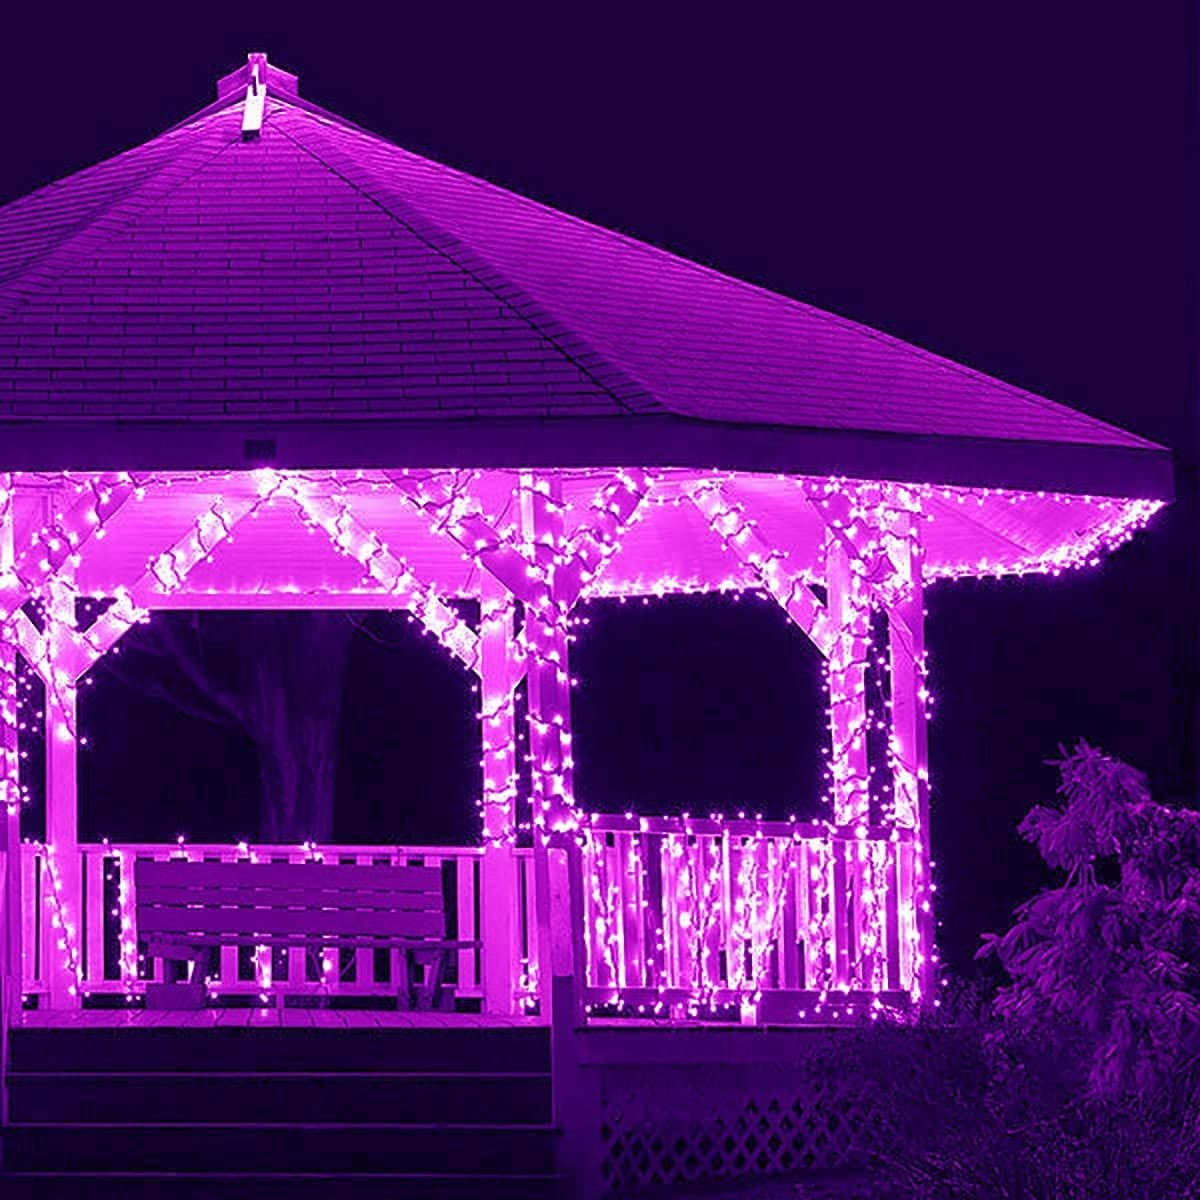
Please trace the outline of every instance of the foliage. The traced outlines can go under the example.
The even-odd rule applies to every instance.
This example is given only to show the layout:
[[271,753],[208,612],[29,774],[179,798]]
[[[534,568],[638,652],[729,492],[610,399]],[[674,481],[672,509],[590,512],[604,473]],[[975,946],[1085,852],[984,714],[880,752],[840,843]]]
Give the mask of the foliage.
[[910,1200],[1132,1200],[1183,1200],[1200,1196],[1200,815],[1155,804],[1142,774],[1081,742],[1057,763],[1062,778],[1056,804],[1035,806],[1019,828],[1061,880],[1020,906],[1007,933],[987,937],[979,956],[998,962],[1009,978],[989,1002],[976,987],[951,987],[948,1004],[910,1028],[868,1029],[839,1048],[838,1069],[860,1074],[892,1124],[875,1157],[890,1194]]
[[981,955],[995,954],[1012,980],[998,995],[995,1009],[1010,1031],[1053,1030],[1057,1046],[1070,1052],[1063,1069],[1078,1069],[1086,1095],[1099,1100],[1152,1093],[1174,1080],[1182,1063],[1194,1063],[1200,1054],[1200,814],[1167,808],[1152,801],[1142,774],[1083,743],[1060,760],[1060,804],[1034,807],[1019,828],[1052,868],[1066,872],[1066,881],[1024,903],[1006,934],[987,937]]

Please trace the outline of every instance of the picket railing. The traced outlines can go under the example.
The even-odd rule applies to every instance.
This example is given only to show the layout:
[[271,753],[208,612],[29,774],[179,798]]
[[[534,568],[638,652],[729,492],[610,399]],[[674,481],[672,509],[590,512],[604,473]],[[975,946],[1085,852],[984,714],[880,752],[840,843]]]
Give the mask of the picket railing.
[[[324,862],[434,866],[442,870],[448,937],[468,939],[483,936],[482,904],[513,903],[522,961],[518,975],[524,995],[530,995],[536,975],[537,945],[531,851],[516,849],[516,894],[502,897],[481,896],[481,847],[322,846],[319,851],[295,847],[212,844],[101,844],[79,845],[82,911],[72,924],[77,944],[70,947],[80,964],[81,990],[85,996],[139,994],[148,981],[163,982],[163,962],[144,960],[136,935],[133,863],[140,858],[163,860],[184,856],[193,861],[306,862],[318,854]],[[325,951],[330,957],[326,970],[316,954],[297,949],[258,950],[221,947],[215,971],[210,972],[211,990],[219,994],[256,994],[270,986],[275,992],[370,996],[394,995],[399,977],[395,952],[347,948]],[[47,991],[45,964],[47,954],[68,952],[57,944],[65,934],[52,926],[54,906],[50,875],[39,845],[23,845],[23,992],[31,996]],[[457,999],[479,999],[483,996],[483,960],[492,950],[485,941],[481,948],[457,951],[449,964],[448,985]]]
[[583,854],[587,958],[587,1000],[593,1010],[662,1013],[764,1003],[779,1020],[804,1020],[832,998],[870,1003],[900,1000],[911,990],[916,940],[911,900],[913,859],[911,834],[908,830],[871,829],[864,838],[849,830],[785,822],[596,816],[591,821]]
[[[852,831],[786,822],[595,816],[587,820],[582,854],[584,922],[583,1000],[594,1014],[702,1015],[729,1005],[752,1009],[756,1018],[783,1022],[819,1019],[830,1004],[900,1002],[913,990],[917,944],[913,900],[914,844],[909,830]],[[162,962],[144,960],[136,934],[133,864],[138,858],[305,862],[315,855],[303,847],[190,844],[91,844],[79,846],[82,910],[73,925],[83,995],[139,995],[148,981],[164,982]],[[536,1000],[538,941],[532,850],[515,849],[514,887],[501,896],[481,895],[483,850],[478,847],[327,846],[319,851],[325,862],[436,866],[442,870],[448,937],[485,937],[484,904],[511,904],[516,931],[513,947],[462,950],[452,956],[448,984],[457,999],[483,1001],[484,961],[489,953],[519,954],[513,973],[519,1000]],[[367,997],[395,995],[399,965],[394,951],[330,948],[324,961],[314,950],[223,947],[209,975],[211,991],[219,994],[290,993]],[[41,847],[23,846],[24,993],[46,992],[46,955],[62,952],[63,931],[51,927],[55,903]]]

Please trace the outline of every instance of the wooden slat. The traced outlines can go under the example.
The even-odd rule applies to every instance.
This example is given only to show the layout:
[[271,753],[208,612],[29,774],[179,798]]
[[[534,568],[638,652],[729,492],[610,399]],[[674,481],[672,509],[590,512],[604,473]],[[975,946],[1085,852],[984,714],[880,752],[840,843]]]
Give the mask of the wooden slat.
[[524,891],[524,910],[522,914],[522,940],[523,952],[532,973],[536,971],[538,960],[535,930],[536,930],[536,912],[535,877],[532,854],[527,853],[520,855],[519,859]]
[[40,958],[41,944],[40,927],[44,907],[40,890],[40,853],[31,845],[23,845],[21,862],[22,876],[23,919],[22,938],[23,989],[29,990],[41,982]]
[[643,850],[644,834],[632,833],[626,836],[624,860],[627,868],[621,872],[622,921],[625,932],[625,951],[629,961],[629,971],[632,986],[640,987],[650,986],[647,971],[644,922],[645,908],[643,896],[643,871],[641,860]]
[[[282,972],[284,982],[290,987],[304,987],[307,983],[308,947],[294,947],[284,950],[283,961],[278,964]],[[288,856],[288,862],[292,864],[306,865],[307,854],[303,851],[298,851]],[[290,885],[285,885],[287,889],[285,894],[289,897],[295,894]],[[273,903],[283,904],[287,901],[281,898]],[[307,903],[313,903],[315,898],[310,898]],[[299,885],[302,890],[305,885],[301,881]]]
[[[374,949],[368,948],[359,948],[353,951],[353,982],[349,985],[355,993],[367,990],[373,986],[375,979]],[[363,866],[371,866],[376,861],[371,854],[361,854],[354,857],[353,862]],[[392,951],[390,956],[391,968],[394,974],[397,970],[400,959],[400,951]],[[440,881],[439,880],[437,903],[441,903]],[[343,859],[343,863],[347,864],[351,860]]]
[[898,903],[900,890],[898,874],[899,847],[890,845],[886,848],[884,893],[886,908],[884,912],[886,965],[884,986],[889,990],[897,990],[901,987],[899,962],[900,956]]
[[232,945],[219,947],[219,956],[218,977],[221,987],[229,987],[239,982],[239,963],[238,948]]
[[444,914],[432,911],[360,912],[352,910],[261,908],[212,908],[171,906],[151,907],[143,903],[138,910],[139,931],[144,935],[157,932],[187,932],[245,934],[306,934],[315,939],[331,935],[354,934],[407,937],[442,937],[444,932]]
[[915,853],[910,845],[897,847],[898,863],[899,938],[900,942],[899,965],[901,986],[908,991],[912,989],[916,973],[916,965],[914,960],[915,914],[913,909],[914,895],[914,863]]
[[645,952],[648,986],[665,986],[668,976],[668,950],[664,917],[671,921],[670,898],[664,899],[662,848],[666,838],[645,836],[642,840],[642,873],[643,879]]
[[[733,836],[787,837],[797,840],[823,840],[829,836],[857,839],[857,824],[840,827],[813,823],[735,818],[712,819],[708,818],[666,816],[648,817],[617,814],[595,814],[589,818],[589,825],[594,834],[606,832],[642,832],[658,834],[687,834],[697,836],[719,837],[727,833]],[[887,840],[896,835],[901,841],[912,840],[913,830],[876,825],[867,827],[865,836],[869,839]]]
[[661,935],[662,939],[662,971],[661,986],[678,986],[681,980],[680,946],[681,940],[681,914],[678,903],[676,860],[671,852],[672,840],[664,837],[656,840],[655,852],[658,862]]
[[613,838],[613,845],[605,848],[605,885],[602,893],[609,919],[609,935],[617,976],[614,982],[615,986],[622,988],[633,985],[634,981],[628,973],[629,961],[626,953],[624,909],[625,842],[631,834],[618,832]]
[[[443,858],[482,857],[482,848],[477,846],[438,847],[432,846],[409,847],[338,844],[324,849],[325,854],[335,854],[341,857],[366,856],[373,862],[383,857],[390,863],[400,863],[427,855],[437,855]],[[260,862],[288,853],[289,848],[272,845],[251,845],[224,843],[188,843],[184,846],[190,861],[213,858],[250,865],[250,861]],[[178,857],[181,848],[173,844],[123,842],[117,845],[98,843],[80,843],[81,847],[90,851],[116,852],[163,861]],[[315,861],[312,865],[331,865]]]
[[359,893],[351,889],[273,888],[258,885],[250,886],[192,887],[181,885],[143,883],[139,891],[142,905],[201,905],[215,907],[226,906],[307,907],[327,909],[350,909],[358,911],[411,911],[440,910],[442,906],[441,894],[429,892],[389,892],[377,890]]
[[440,872],[427,867],[308,863],[219,863],[209,862],[184,864],[182,860],[160,862],[139,859],[136,868],[141,885],[177,885],[184,879],[189,887],[227,887],[230,883],[269,888],[296,888],[326,891],[346,891],[423,892],[441,894]]
[[786,988],[796,988],[801,986],[801,974],[798,961],[798,930],[797,917],[798,895],[798,864],[802,859],[802,847],[796,847],[794,855],[787,861],[785,881],[780,902],[782,906],[781,941],[779,956],[779,986]]
[[734,911],[733,904],[734,869],[733,862],[733,835],[726,833],[714,841],[714,845],[720,852],[721,885],[719,899],[721,935],[720,944],[725,954],[725,977],[723,982],[731,986],[740,978],[740,969],[736,960]]
[[[453,932],[459,937],[473,939],[476,935],[475,910],[475,899],[477,887],[476,876],[476,861],[460,859],[455,864],[457,887],[457,927]],[[460,991],[478,988],[478,979],[476,950],[464,949],[458,954],[458,987]]]
[[836,840],[832,842],[833,862],[832,909],[832,932],[834,971],[834,986],[841,988],[850,988],[852,976],[852,964],[851,949],[853,940],[850,928],[850,909],[848,891],[851,877],[847,868],[848,844],[845,840]]
[[[228,940],[238,945],[288,947],[304,945],[311,941],[311,935],[304,933],[279,934],[176,931],[161,931],[148,934],[146,940],[148,945],[156,947],[170,946],[175,949],[197,946],[219,945]],[[397,943],[419,951],[458,950],[465,946],[461,940],[430,937],[403,937],[395,935],[382,935],[375,937],[364,935],[329,935],[339,945],[384,948]],[[254,990],[253,984],[247,984],[243,990]]]
[[85,979],[90,983],[104,980],[104,934],[110,922],[104,901],[104,877],[108,860],[103,855],[87,854],[83,856],[83,881],[85,901],[84,929],[85,947]]

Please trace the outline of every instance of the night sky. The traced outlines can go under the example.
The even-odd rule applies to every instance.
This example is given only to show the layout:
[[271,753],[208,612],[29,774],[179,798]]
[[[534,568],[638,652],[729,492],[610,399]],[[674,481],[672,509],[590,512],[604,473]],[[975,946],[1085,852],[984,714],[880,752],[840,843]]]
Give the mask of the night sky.
[[[1014,833],[1020,814],[1053,791],[1056,744],[1083,736],[1148,772],[1159,796],[1193,802],[1196,788],[1197,541],[1194,366],[1196,161],[1192,6],[1170,2],[1139,6],[1023,5],[828,6],[794,23],[729,7],[719,22],[681,5],[671,17],[613,5],[478,9],[410,5],[383,24],[353,17],[263,22],[260,7],[197,9],[186,26],[148,20],[122,25],[107,14],[7,18],[0,202],[141,142],[210,101],[216,79],[257,48],[300,77],[301,94],[403,145],[600,223],[894,334],[1171,446],[1178,454],[1180,502],[1099,570],[1067,579],[939,585],[931,591],[933,822],[944,954],[957,965],[1043,876]],[[819,689],[815,657],[769,604],[718,599],[594,610],[577,646],[579,794],[592,807],[703,811],[753,789],[770,809],[809,810],[818,775]],[[405,643],[356,642],[345,700],[355,734],[344,738],[338,836],[364,840],[383,821],[412,842],[467,836],[477,741],[467,686],[425,642]],[[128,711],[83,715],[96,743],[84,772],[83,829],[116,837],[253,833],[235,824],[254,766],[232,740],[205,742],[195,771],[181,759],[185,720],[130,697]],[[383,782],[397,761],[412,773],[401,826]]]

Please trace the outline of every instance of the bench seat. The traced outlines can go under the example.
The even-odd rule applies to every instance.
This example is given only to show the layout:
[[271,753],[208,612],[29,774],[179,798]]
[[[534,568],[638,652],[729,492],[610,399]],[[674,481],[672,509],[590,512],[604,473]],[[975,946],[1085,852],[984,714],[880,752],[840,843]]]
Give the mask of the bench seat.
[[[404,976],[397,991],[398,1001],[410,1007],[423,1000],[433,1007],[441,996],[448,952],[480,947],[479,939],[448,938],[441,874],[439,867],[312,863],[193,862],[182,859],[159,861],[138,859],[134,871],[137,931],[152,958],[193,963],[192,985],[166,984],[147,991],[156,1006],[195,1005],[203,998],[197,977],[212,946],[252,946],[317,949],[345,947],[396,950],[401,954]],[[429,966],[427,986],[414,993],[412,965]]]

